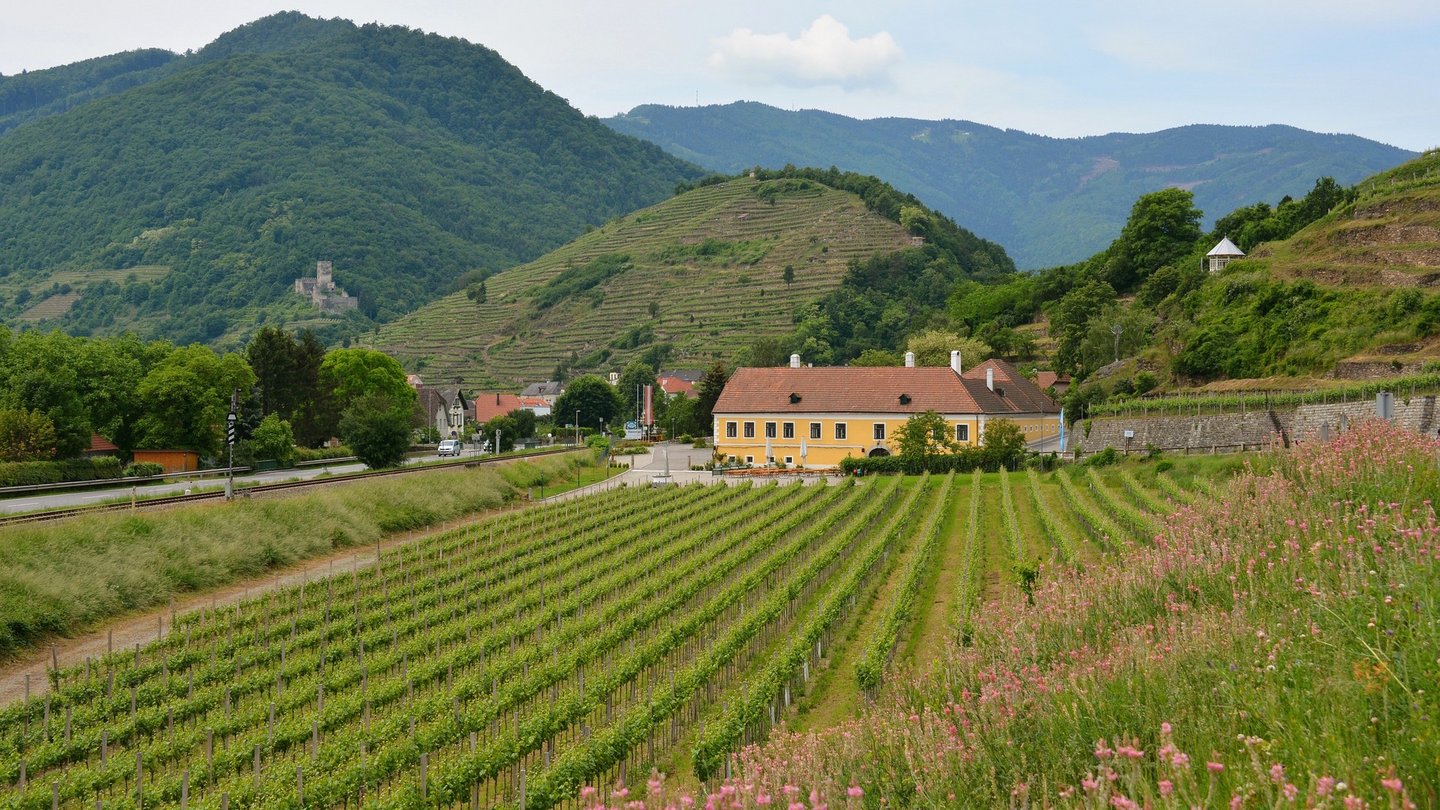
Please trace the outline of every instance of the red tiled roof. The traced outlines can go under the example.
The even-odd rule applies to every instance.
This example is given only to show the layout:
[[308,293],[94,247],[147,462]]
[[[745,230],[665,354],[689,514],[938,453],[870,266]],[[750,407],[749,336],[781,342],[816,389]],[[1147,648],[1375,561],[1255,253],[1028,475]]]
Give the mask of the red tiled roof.
[[1004,391],[1003,397],[985,386],[985,363],[960,376],[947,367],[819,367],[739,368],[730,379],[715,406],[714,413],[921,413],[931,409],[944,414],[973,413],[990,414],[1056,412],[1059,408],[1007,363],[1001,361],[986,361],[996,364],[996,385]]
[[475,409],[475,420],[480,423],[488,422],[493,417],[507,414],[514,410],[524,407],[519,396],[508,393],[479,392],[474,395],[473,401]]
[[671,376],[660,376],[657,381],[660,388],[668,395],[673,396],[680,393],[690,396],[694,396],[694,384],[688,380],[679,377]]
[[543,397],[537,396],[520,396],[518,399],[522,408],[533,409],[537,408],[548,409],[552,408],[552,403]]
[[89,445],[86,449],[86,452],[95,453],[108,453],[120,450],[117,445],[97,433],[92,432]]

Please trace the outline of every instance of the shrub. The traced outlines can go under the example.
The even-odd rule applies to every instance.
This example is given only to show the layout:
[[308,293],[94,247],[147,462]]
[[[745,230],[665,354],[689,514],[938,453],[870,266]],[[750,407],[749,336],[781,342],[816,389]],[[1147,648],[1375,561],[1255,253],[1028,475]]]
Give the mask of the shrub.
[[1119,453],[1112,447],[1106,447],[1106,448],[1090,457],[1083,462],[1084,466],[1091,467],[1100,467],[1112,465],[1119,461]]
[[101,456],[88,459],[71,459],[59,461],[40,461],[0,463],[0,487],[27,486],[118,478],[121,473],[122,466],[117,458],[109,456]]
[[310,448],[300,447],[294,448],[294,462],[306,462],[340,458],[349,458],[354,456],[354,452],[347,446],[342,445],[334,448]]
[[135,462],[125,467],[122,473],[122,477],[148,477],[162,474],[165,471],[163,465],[155,462]]

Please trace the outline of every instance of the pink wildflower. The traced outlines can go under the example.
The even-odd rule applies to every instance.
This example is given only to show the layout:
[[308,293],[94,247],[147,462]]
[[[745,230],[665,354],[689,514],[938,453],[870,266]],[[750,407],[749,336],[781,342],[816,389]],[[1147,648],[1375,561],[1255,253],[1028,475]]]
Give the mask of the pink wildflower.
[[1388,790],[1397,793],[1402,792],[1403,788],[1402,782],[1399,778],[1393,777],[1381,779],[1381,785]]
[[1161,734],[1167,736],[1172,733],[1172,725],[1168,722],[1162,722],[1161,727]]
[[1332,777],[1328,776],[1323,776],[1317,781],[1316,790],[1317,796],[1322,797],[1328,796],[1334,789],[1336,780]]
[[1208,771],[1212,773],[1219,773],[1224,771],[1225,767],[1222,763],[1213,760],[1207,762],[1206,766]]
[[1275,784],[1279,784],[1284,780],[1285,774],[1283,766],[1279,763],[1273,763],[1269,770],[1270,780]]
[[1299,792],[1297,787],[1293,784],[1287,782],[1282,789],[1282,792],[1287,801],[1294,801]]
[[859,798],[864,795],[864,791],[857,785],[852,785],[847,790],[847,795],[851,798]]
[[1116,795],[1111,798],[1110,802],[1111,806],[1121,810],[1138,810],[1138,806],[1136,802],[1122,795]]
[[1345,797],[1343,804],[1346,810],[1362,810],[1365,806],[1365,802],[1357,796],[1351,795]]
[[1101,741],[1097,741],[1094,754],[1097,758],[1102,760],[1107,759],[1113,755],[1114,751],[1107,746],[1103,740]]
[[1168,797],[1173,793],[1174,787],[1173,783],[1169,780],[1160,780],[1158,786],[1162,797]]

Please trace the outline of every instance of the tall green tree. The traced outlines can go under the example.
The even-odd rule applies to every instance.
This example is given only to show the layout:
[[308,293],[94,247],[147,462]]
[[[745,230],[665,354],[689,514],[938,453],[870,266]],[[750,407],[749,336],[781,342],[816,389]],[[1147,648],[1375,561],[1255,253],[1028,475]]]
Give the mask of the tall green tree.
[[37,411],[8,409],[0,409],[0,461],[11,462],[46,460],[54,458],[56,453],[56,431],[50,419]]
[[951,437],[949,425],[941,414],[933,410],[928,410],[910,417],[897,433],[897,446],[900,455],[908,457],[922,457],[956,452],[960,445]]
[[256,376],[262,415],[277,414],[283,419],[290,420],[298,404],[300,393],[300,382],[298,372],[300,345],[291,335],[278,327],[268,325],[259,328],[246,347],[246,356]]
[[602,423],[614,425],[621,414],[621,401],[614,386],[596,375],[583,375],[571,381],[555,403],[552,413],[556,426],[574,423],[578,411],[580,426],[599,429]]
[[1061,370],[1072,372],[1078,370],[1080,359],[1080,348],[1088,332],[1091,319],[1113,306],[1117,300],[1116,290],[1104,281],[1090,279],[1072,289],[1056,302],[1050,310],[1050,333],[1057,343],[1057,364]]
[[0,373],[0,407],[40,412],[55,426],[57,458],[77,457],[88,445],[92,427],[82,394],[80,374],[75,362],[76,354],[83,341],[57,332],[42,333],[30,331],[19,335],[5,347],[3,366]]
[[695,387],[697,398],[694,415],[694,419],[700,433],[704,435],[710,435],[713,429],[713,410],[728,380],[728,374],[724,365],[718,362],[705,373]]
[[403,401],[397,402],[384,392],[364,394],[349,401],[349,405],[341,415],[338,426],[339,434],[361,462],[373,469],[395,467],[400,465],[409,446],[413,404]]
[[1135,203],[1118,239],[1110,247],[1104,265],[1105,278],[1116,291],[1129,292],[1143,282],[1149,274],[1166,265],[1177,262],[1193,251],[1204,235],[1200,225],[1203,214],[1195,205],[1193,193],[1184,189],[1170,188],[1141,196]]
[[186,449],[213,456],[223,447],[225,425],[233,391],[248,392],[255,384],[255,375],[241,355],[230,353],[220,356],[208,347],[197,344],[177,349],[148,372],[138,389],[143,411],[138,423],[139,446],[148,449]]
[[297,444],[308,447],[318,446],[334,435],[339,416],[332,393],[322,386],[320,380],[320,370],[326,354],[326,349],[312,329],[301,330],[296,339],[295,371],[296,403],[292,424]]
[[1027,449],[1027,443],[1022,429],[1014,421],[1002,418],[987,421],[982,439],[982,448],[989,462],[1012,470],[1018,469],[1024,460]]
[[316,429],[324,436],[332,435],[339,430],[338,420],[357,400],[372,396],[382,396],[398,406],[407,406],[413,414],[418,398],[416,391],[409,385],[404,370],[394,358],[376,350],[361,348],[341,348],[328,352],[319,366],[317,391],[315,395],[317,406],[317,418],[313,426],[307,424],[307,428]]
[[[619,414],[624,421],[636,419],[639,405],[643,400],[643,386],[648,385],[656,389],[656,368],[637,358],[627,364],[621,374],[615,387],[620,400]],[[654,398],[657,415],[660,408],[659,400],[662,395],[656,390]]]
[[944,367],[950,364],[950,351],[959,350],[964,367],[968,368],[990,358],[993,349],[982,341],[974,338],[964,338],[955,333],[941,330],[926,330],[911,337],[906,343],[906,350],[914,353],[917,367]]

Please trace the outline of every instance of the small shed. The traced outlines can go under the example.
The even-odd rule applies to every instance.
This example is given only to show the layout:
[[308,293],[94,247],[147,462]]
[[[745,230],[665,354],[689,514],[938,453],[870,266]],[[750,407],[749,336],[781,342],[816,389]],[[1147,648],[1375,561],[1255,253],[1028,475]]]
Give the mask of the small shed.
[[185,450],[135,450],[133,460],[137,463],[159,463],[166,473],[191,472],[199,469],[199,457],[197,452]]
[[1224,237],[1206,254],[1208,271],[1213,273],[1221,270],[1232,260],[1246,256],[1228,237]]

